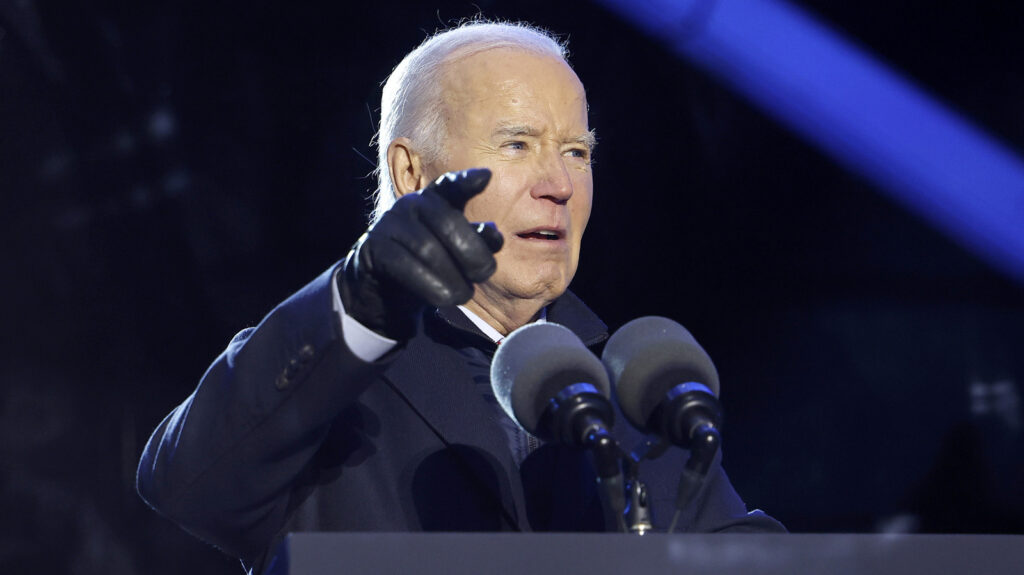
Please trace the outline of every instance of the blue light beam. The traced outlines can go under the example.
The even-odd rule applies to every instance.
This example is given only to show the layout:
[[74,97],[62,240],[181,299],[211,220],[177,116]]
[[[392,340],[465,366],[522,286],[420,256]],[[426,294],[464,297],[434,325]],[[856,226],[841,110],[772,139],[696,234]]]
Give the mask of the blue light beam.
[[851,171],[863,174],[891,197],[929,221],[995,267],[1024,284],[1024,164],[1012,152],[848,40],[798,8],[779,0],[599,0],[694,64],[727,82],[762,110],[814,144]]

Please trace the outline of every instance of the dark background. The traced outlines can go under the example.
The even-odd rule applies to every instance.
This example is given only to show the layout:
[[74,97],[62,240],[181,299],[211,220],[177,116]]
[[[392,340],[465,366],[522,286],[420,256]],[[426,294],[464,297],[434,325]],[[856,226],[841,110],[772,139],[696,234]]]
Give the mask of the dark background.
[[[173,3],[0,1],[0,136],[2,361],[0,371],[0,566],[40,573],[236,573],[238,564],[149,511],[133,491],[136,460],[152,428],[185,396],[235,332],[258,322],[274,305],[342,256],[366,224],[380,83],[404,54],[437,28],[473,14],[527,20],[568,36],[574,67],[586,85],[599,141],[595,169],[595,206],[574,288],[613,328],[641,314],[667,315],[687,325],[713,357],[721,374],[726,418],[725,465],[744,500],[782,520],[793,531],[893,531],[1024,533],[1024,417],[1019,399],[1024,368],[1024,289],[775,124],[741,100],[596,4],[584,2],[501,1],[406,3],[382,0],[353,7],[184,1]],[[1006,2],[803,2],[799,3],[1019,152],[1024,151],[1023,9]]]

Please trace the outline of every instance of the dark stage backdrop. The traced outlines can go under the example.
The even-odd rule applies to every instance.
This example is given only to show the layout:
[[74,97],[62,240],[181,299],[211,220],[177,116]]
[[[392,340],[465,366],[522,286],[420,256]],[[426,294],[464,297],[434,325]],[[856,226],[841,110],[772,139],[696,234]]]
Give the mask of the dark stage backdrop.
[[[0,369],[0,566],[13,573],[236,573],[237,564],[146,509],[133,490],[135,464],[150,430],[186,395],[235,332],[256,322],[279,301],[344,255],[366,224],[380,81],[427,32],[480,10],[489,17],[525,19],[569,36],[576,70],[588,88],[592,125],[600,135],[595,168],[595,206],[574,288],[614,328],[641,314],[666,315],[689,327],[720,367],[726,419],[725,465],[742,496],[797,531],[885,531],[1024,533],[1024,415],[1019,400],[1024,374],[1024,289],[783,130],[729,91],[588,2],[497,1],[408,3],[382,0],[359,5],[226,2],[0,2],[0,135],[2,360]],[[1023,9],[995,1],[956,4],[804,1],[803,5],[1020,152],[1024,152]]]

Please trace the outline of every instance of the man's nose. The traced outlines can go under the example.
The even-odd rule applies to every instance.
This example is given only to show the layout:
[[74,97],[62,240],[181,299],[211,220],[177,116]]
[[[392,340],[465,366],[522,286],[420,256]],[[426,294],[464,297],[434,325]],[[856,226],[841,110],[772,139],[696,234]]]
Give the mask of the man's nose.
[[573,184],[566,163],[560,153],[546,154],[539,167],[538,179],[531,190],[531,195],[538,199],[549,199],[555,203],[562,204],[568,201],[573,194]]

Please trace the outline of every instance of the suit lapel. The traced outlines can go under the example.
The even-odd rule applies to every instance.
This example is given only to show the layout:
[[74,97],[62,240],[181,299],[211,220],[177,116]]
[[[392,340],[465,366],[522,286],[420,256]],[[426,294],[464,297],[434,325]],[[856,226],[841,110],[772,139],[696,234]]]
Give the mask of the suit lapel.
[[[525,512],[518,470],[512,458],[507,437],[496,419],[501,414],[495,405],[491,405],[481,391],[479,378],[488,375],[489,357],[484,353],[474,349],[456,332],[441,334],[443,341],[437,341],[430,328],[427,334],[410,340],[407,347],[383,376],[447,447],[461,459],[469,472],[500,502],[513,529],[526,529]],[[468,450],[474,457],[466,457]]]

